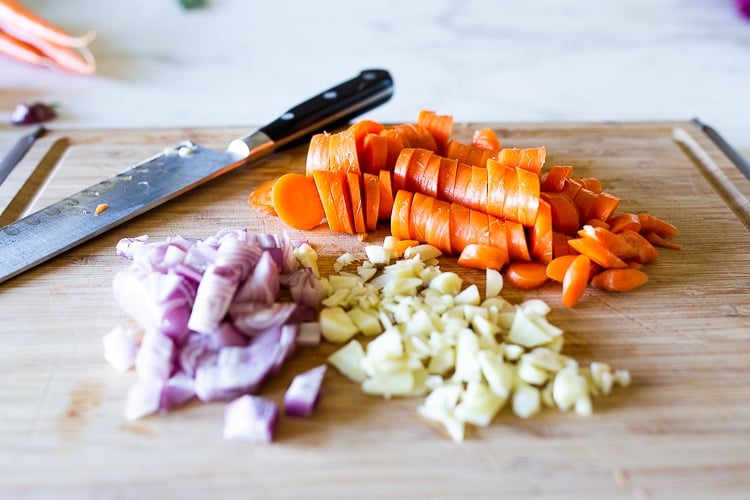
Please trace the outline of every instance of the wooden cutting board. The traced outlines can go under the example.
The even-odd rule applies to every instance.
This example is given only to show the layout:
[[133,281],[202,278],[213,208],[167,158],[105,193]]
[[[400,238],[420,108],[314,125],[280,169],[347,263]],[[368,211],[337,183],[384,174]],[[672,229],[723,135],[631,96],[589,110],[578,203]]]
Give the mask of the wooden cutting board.
[[[552,306],[551,320],[566,330],[565,352],[585,363],[596,359],[632,371],[633,385],[595,401],[591,418],[550,410],[524,421],[505,409],[491,426],[471,433],[460,446],[416,414],[420,398],[385,400],[366,396],[332,369],[326,379],[324,396],[313,419],[281,419],[277,442],[267,447],[222,439],[223,404],[192,404],[181,410],[128,423],[123,416],[125,396],[135,375],[116,373],[102,358],[101,337],[125,317],[112,300],[111,285],[114,274],[126,265],[113,251],[119,238],[147,234],[158,239],[174,235],[206,237],[225,227],[245,226],[258,231],[282,231],[278,220],[256,214],[245,205],[253,187],[286,171],[304,171],[305,146],[281,152],[251,167],[234,171],[0,286],[0,496],[4,498],[314,498],[354,497],[439,498],[551,496],[571,498],[744,498],[750,483],[750,221],[746,212],[750,184],[705,136],[689,123],[610,123],[604,124],[457,124],[456,136],[467,140],[480,125],[495,128],[506,146],[548,146],[548,164],[574,164],[576,175],[600,177],[606,190],[621,197],[621,210],[649,211],[676,224],[682,251],[663,250],[658,261],[648,267],[649,284],[634,293],[617,295],[590,289],[575,309],[563,309],[556,284],[526,294],[508,289],[503,294],[513,302],[539,296]],[[183,139],[219,148],[248,130],[228,129],[55,130],[40,140],[0,190],[2,224],[112,174]],[[316,245],[326,270],[343,250],[363,257],[363,244],[354,237],[334,235],[323,229],[291,233]],[[277,402],[295,373],[322,362],[334,348],[303,349],[262,392]],[[701,148],[696,156],[673,141],[672,132],[678,126]],[[483,284],[482,273],[459,270],[467,280]],[[387,233],[385,227],[366,241],[378,244]],[[443,268],[456,269],[454,259],[443,258]]]

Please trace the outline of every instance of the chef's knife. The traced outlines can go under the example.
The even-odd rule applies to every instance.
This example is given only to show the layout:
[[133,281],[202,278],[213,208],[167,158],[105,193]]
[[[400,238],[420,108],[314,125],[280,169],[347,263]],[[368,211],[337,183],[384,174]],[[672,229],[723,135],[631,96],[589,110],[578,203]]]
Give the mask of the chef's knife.
[[197,186],[231,170],[267,156],[282,147],[323,129],[346,123],[352,118],[389,100],[393,92],[393,79],[387,71],[380,69],[367,69],[352,79],[335,86],[297,105],[258,130],[231,142],[225,152],[216,151],[185,141],[110,178],[102,181],[4,227],[0,228],[0,283],[9,279]]

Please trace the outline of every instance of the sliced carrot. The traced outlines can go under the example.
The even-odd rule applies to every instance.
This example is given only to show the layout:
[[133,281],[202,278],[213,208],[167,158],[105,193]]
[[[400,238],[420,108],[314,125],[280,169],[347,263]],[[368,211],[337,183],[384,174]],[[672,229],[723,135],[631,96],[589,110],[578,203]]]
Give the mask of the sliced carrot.
[[419,191],[431,195],[436,191],[437,176],[428,179],[428,167],[431,157],[434,156],[434,152],[423,148],[417,148],[414,152],[409,163],[408,170],[405,181],[406,189],[413,191]]
[[428,110],[421,110],[418,116],[417,123],[425,127],[431,133],[435,140],[437,147],[437,151],[442,154],[444,153],[448,142],[451,138],[453,126],[453,117],[450,115],[437,115],[434,111]]
[[364,136],[361,150],[359,150],[359,157],[360,167],[363,172],[367,172],[376,175],[379,171],[387,168],[388,150],[388,143],[386,138],[378,134],[370,133]]
[[498,162],[506,166],[521,168],[539,174],[544,166],[546,155],[546,147],[542,146],[541,147],[523,148],[502,148],[497,154],[497,158]]
[[329,170],[330,133],[323,132],[312,136],[309,143],[306,164],[306,175],[311,175],[315,171],[325,171]]
[[483,211],[475,210],[471,209],[469,215],[469,240],[471,243],[483,245],[489,245],[489,216]]
[[516,172],[517,168],[505,168],[504,187],[504,191],[505,197],[503,203],[503,211],[502,216],[507,219],[518,222],[519,220],[519,210],[521,201],[519,197],[518,181],[518,177]]
[[542,176],[541,189],[545,192],[561,192],[563,189],[565,180],[570,179],[573,171],[573,167],[569,165],[554,165]]
[[559,192],[567,195],[571,200],[575,200],[575,197],[580,189],[583,187],[579,184],[577,180],[573,179],[565,179],[562,183],[562,188]]
[[380,219],[388,219],[391,214],[393,206],[393,194],[391,174],[388,170],[381,170],[378,175],[380,186],[380,193],[379,216]]
[[604,221],[608,220],[616,210],[620,201],[618,197],[606,192],[599,192],[591,208],[590,217]]
[[457,160],[450,159],[440,156],[440,163],[437,186],[437,191],[436,196],[438,199],[447,200],[451,197],[455,186],[458,164]]
[[640,232],[641,228],[641,224],[640,219],[637,214],[626,212],[610,217],[608,220],[611,232],[619,233],[626,230],[632,230],[630,231]]
[[605,229],[610,230],[610,226],[609,223],[603,220],[596,218],[592,218],[587,221],[586,221],[585,225],[588,225]]
[[375,175],[365,172],[363,175],[363,185],[365,212],[365,226],[368,231],[375,231],[377,227],[377,223],[379,218],[380,198],[380,181],[377,175]]
[[626,292],[631,291],[645,284],[648,280],[647,274],[637,269],[631,268],[624,268],[622,269],[607,269],[595,275],[590,281],[592,286],[612,292]]
[[339,216],[337,209],[337,202],[333,194],[333,189],[332,185],[335,177],[340,177],[339,174],[325,170],[313,170],[312,174],[324,211],[329,228],[335,232],[344,232],[344,226]]
[[540,200],[537,215],[529,234],[529,239],[530,253],[533,257],[541,262],[546,263],[551,262],[553,255],[553,232],[551,207],[545,200]]
[[482,128],[475,130],[475,131],[472,137],[471,145],[475,147],[489,151],[495,156],[501,148],[501,143],[495,131],[489,128]]
[[403,148],[399,154],[393,167],[393,188],[395,192],[401,189],[406,189],[406,181],[411,163],[412,163],[412,158],[418,150],[411,148]]
[[602,186],[601,182],[598,178],[592,177],[586,177],[584,178],[577,178],[576,180],[585,188],[595,193],[599,193],[602,192]]
[[567,254],[555,258],[548,263],[546,267],[546,271],[547,277],[555,281],[562,283],[567,270],[574,260],[579,255]]
[[567,307],[574,307],[579,301],[583,295],[589,282],[590,262],[590,258],[585,255],[577,255],[573,260],[565,272],[562,283],[562,303]]
[[285,224],[293,228],[303,230],[309,230],[321,224],[324,218],[325,214],[319,193],[313,178],[300,173],[288,173],[279,177],[272,186],[272,200],[274,210]]
[[466,203],[471,209],[482,211],[486,213],[486,209],[488,205],[488,174],[486,168],[476,166],[472,166],[470,170],[471,172],[471,176],[466,194]]
[[572,237],[566,234],[559,232],[553,230],[553,258],[576,253],[570,246],[568,242]]
[[369,119],[361,119],[351,124],[348,128],[353,132],[358,151],[362,149],[364,142],[364,138],[370,134],[378,135],[385,127],[382,123]]
[[408,123],[402,123],[392,126],[392,130],[396,131],[400,135],[405,148],[418,148],[420,140],[419,136],[416,130],[410,127]]
[[276,182],[276,179],[271,179],[261,184],[252,191],[248,197],[248,203],[250,207],[262,214],[276,216],[276,212],[274,208],[273,197],[273,187]]
[[634,256],[628,258],[642,264],[647,264],[654,261],[658,256],[658,251],[651,242],[650,242],[638,232],[631,230],[625,230],[618,233],[633,249]]
[[417,136],[417,140],[416,147],[429,150],[435,152],[437,151],[438,147],[435,139],[428,129],[422,125],[417,123],[408,123],[407,126],[411,128],[415,131]]
[[329,169],[335,172],[344,172],[342,173],[354,172],[360,175],[361,171],[359,165],[356,141],[354,133],[350,128],[330,135],[329,148]]
[[418,245],[422,242],[418,240],[406,239],[401,239],[396,242],[395,248],[396,246],[396,251],[399,255],[403,255],[403,254],[408,248],[413,247]]
[[436,198],[417,192],[413,196],[409,221],[408,225],[409,233],[409,238],[417,240],[421,242],[428,242],[428,229],[432,208]]
[[541,199],[548,203],[551,207],[552,226],[554,231],[572,235],[580,228],[580,215],[577,205],[567,195],[557,192],[542,192],[540,195]]
[[355,172],[348,172],[346,176],[351,203],[353,225],[355,233],[360,234],[365,234],[367,231],[366,227],[362,185],[362,176]]
[[433,197],[437,197],[438,193],[438,187],[440,176],[440,170],[443,162],[442,157],[436,154],[431,154],[428,160],[421,179],[413,178],[411,179],[414,184],[415,190],[418,190]]
[[401,239],[413,239],[409,231],[410,217],[410,213],[414,194],[404,190],[400,190],[396,192],[392,207],[392,213],[390,217],[391,232],[392,236]]
[[450,214],[451,203],[434,198],[430,214],[429,221],[426,225],[427,244],[428,243],[440,249],[444,254],[452,254],[450,223],[451,219]]
[[582,185],[581,185],[580,189],[578,189],[573,199],[578,208],[581,220],[585,221],[592,217],[591,212],[592,214],[593,207],[598,195],[594,192]]
[[505,281],[512,287],[522,290],[529,290],[537,288],[547,282],[548,278],[546,274],[546,265],[536,261],[511,261],[507,267],[505,273]]
[[488,178],[488,188],[487,211],[491,216],[504,217],[505,187],[505,177],[506,167],[502,165],[493,159],[489,159],[486,166]]
[[398,131],[392,128],[386,128],[379,133],[385,140],[387,145],[386,166],[386,170],[392,170],[400,153],[405,147],[402,136]]
[[508,243],[508,250],[510,259],[513,260],[527,261],[531,260],[528,244],[524,228],[521,224],[509,220],[505,220],[506,235]]
[[462,142],[455,139],[451,139],[446,146],[445,156],[449,158],[455,159],[462,163],[484,167],[488,159],[492,157],[494,153],[490,150],[481,148],[468,144]]
[[587,237],[573,238],[568,241],[568,244],[581,254],[587,255],[593,261],[605,268],[625,268],[627,264],[604,245],[595,239]]
[[582,237],[588,237],[596,240],[604,246],[620,259],[627,260],[637,256],[637,250],[631,245],[629,241],[624,238],[619,234],[602,227],[598,227],[586,224],[579,230],[578,235]]
[[459,254],[464,249],[467,244],[472,243],[471,238],[471,232],[470,219],[471,209],[460,204],[456,203],[451,203],[450,214],[450,228],[452,253]]
[[678,250],[682,249],[682,245],[667,239],[655,232],[649,232],[644,235],[647,240],[654,245],[659,247],[671,249]]
[[500,270],[508,263],[507,258],[507,254],[504,254],[501,250],[491,246],[471,243],[464,248],[458,257],[457,262],[460,266],[478,269],[491,269]]
[[638,216],[641,223],[641,233],[648,233],[653,232],[665,239],[672,238],[677,232],[677,227],[649,213],[639,213]]
[[455,182],[453,188],[452,193],[446,193],[446,200],[456,202],[468,207],[469,206],[468,199],[472,175],[472,166],[470,165],[459,162],[456,168]]
[[488,215],[489,245],[502,253],[503,259],[506,263],[510,261],[508,238],[508,235],[505,221],[491,215]]
[[540,181],[538,175],[522,168],[517,168],[515,171],[517,177],[518,193],[518,217],[516,220],[524,226],[529,227],[533,225],[536,218],[539,207],[540,195]]

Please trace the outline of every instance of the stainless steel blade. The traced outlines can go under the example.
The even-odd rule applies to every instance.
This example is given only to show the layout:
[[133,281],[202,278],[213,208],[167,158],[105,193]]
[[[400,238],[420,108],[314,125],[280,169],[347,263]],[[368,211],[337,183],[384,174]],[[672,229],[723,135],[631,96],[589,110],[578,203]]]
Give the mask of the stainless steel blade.
[[235,168],[248,164],[316,131],[342,123],[388,100],[392,95],[393,80],[386,70],[372,69],[363,71],[356,77],[324,91],[285,112],[280,117],[250,134],[231,142],[225,152],[214,151],[186,141],[126,170],[115,176],[100,182],[0,229],[0,283],[9,279],[193,188]]

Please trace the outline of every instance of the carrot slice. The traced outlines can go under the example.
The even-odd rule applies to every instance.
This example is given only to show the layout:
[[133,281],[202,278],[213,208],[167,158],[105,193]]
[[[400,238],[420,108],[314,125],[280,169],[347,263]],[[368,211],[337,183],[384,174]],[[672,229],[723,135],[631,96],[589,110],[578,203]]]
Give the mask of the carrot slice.
[[502,165],[493,159],[489,159],[486,166],[488,178],[487,182],[488,186],[487,213],[499,217],[504,217],[505,187],[505,177],[506,167]]
[[438,199],[447,200],[451,197],[455,186],[458,164],[457,160],[450,159],[440,156],[440,163],[437,186],[437,191],[436,196]]
[[504,254],[501,250],[491,246],[471,243],[464,248],[458,257],[457,262],[460,266],[478,269],[490,269],[501,270],[507,263],[507,254]]
[[564,275],[562,283],[562,303],[567,307],[574,307],[579,301],[583,295],[588,284],[589,279],[590,265],[591,262],[589,257],[585,255],[577,255],[573,260]]
[[379,216],[380,219],[388,219],[390,216],[392,211],[394,198],[392,184],[391,173],[387,170],[381,170],[378,175],[380,186],[380,193]]
[[[432,191],[437,191],[431,188],[432,183],[437,184],[437,176],[432,179],[428,179],[427,175],[427,170],[430,158],[434,155],[434,151],[420,148],[415,150],[410,162],[408,166],[408,170],[405,181],[406,190],[426,192],[423,190]],[[430,194],[428,191],[424,194]]]
[[338,213],[336,199],[334,198],[332,185],[334,178],[338,177],[338,174],[324,170],[313,170],[312,174],[324,211],[327,223],[330,229],[335,232],[344,232],[344,227]]
[[551,208],[552,227],[554,231],[572,235],[576,233],[580,227],[580,215],[577,205],[567,195],[557,192],[542,192],[540,195],[541,199],[548,203]]
[[602,186],[601,182],[598,178],[592,177],[586,177],[582,178],[578,177],[577,180],[583,187],[595,193],[599,193],[602,192]]
[[413,239],[409,229],[410,215],[413,197],[413,193],[403,190],[398,190],[395,196],[392,207],[392,213],[390,219],[391,233],[394,237],[402,239]]
[[453,117],[450,115],[437,115],[433,110],[421,110],[418,115],[417,123],[427,128],[434,138],[436,143],[438,152],[444,154],[448,142],[452,134],[453,122]]
[[324,218],[325,214],[319,193],[313,177],[309,177],[299,173],[287,173],[278,178],[272,188],[272,197],[274,210],[285,224],[293,228],[303,230],[309,230],[321,224]]
[[379,171],[387,168],[388,150],[388,143],[386,138],[378,134],[370,133],[363,138],[362,148],[359,152],[360,167],[363,172],[367,172],[376,175]]
[[580,189],[578,189],[573,199],[579,210],[581,220],[585,221],[592,217],[591,213],[595,202],[598,196],[596,193],[581,185]]
[[360,150],[363,145],[365,137],[370,134],[379,134],[385,127],[382,123],[369,119],[362,119],[353,123],[348,127],[353,133],[358,150]]
[[639,213],[638,216],[641,223],[641,233],[648,233],[653,232],[665,239],[672,238],[677,232],[677,227],[653,215],[646,213]]
[[562,283],[567,270],[578,255],[566,254],[555,258],[548,263],[546,267],[546,273],[549,279]]
[[572,237],[566,234],[559,232],[553,230],[553,258],[576,253],[570,246],[568,242]]
[[472,146],[492,152],[494,157],[501,148],[501,144],[499,138],[494,130],[489,128],[482,128],[475,130],[471,142]]
[[451,225],[451,203],[442,200],[434,199],[432,205],[430,215],[426,224],[426,234],[428,243],[440,249],[444,254],[452,254],[450,223]]
[[519,220],[519,210],[520,204],[518,184],[518,177],[516,173],[517,168],[505,168],[504,187],[505,196],[503,204],[503,211],[502,215],[507,219],[518,222]]
[[489,214],[488,216],[489,245],[502,253],[504,262],[510,262],[508,239],[506,226],[504,221]]
[[329,169],[335,172],[342,172],[344,173],[353,172],[360,174],[361,170],[359,166],[356,141],[354,133],[350,128],[330,135],[329,148]]
[[471,209],[469,213],[469,240],[471,243],[483,245],[489,245],[489,216],[483,211],[475,210]]
[[508,243],[508,250],[510,259],[513,260],[527,261],[531,260],[528,244],[524,228],[521,224],[509,220],[505,220],[506,235]]
[[360,174],[353,172],[348,172],[346,176],[351,203],[353,225],[355,233],[360,234],[364,234],[367,232],[365,220],[362,186],[362,177]]
[[564,181],[570,178],[573,171],[573,167],[569,165],[554,165],[542,176],[541,189],[545,192],[561,192],[564,186]]
[[648,280],[647,274],[637,269],[631,268],[625,268],[621,269],[607,269],[595,275],[591,280],[591,286],[612,292],[626,292],[631,291],[645,284]]
[[417,140],[416,147],[429,150],[434,152],[437,151],[438,147],[434,137],[427,128],[420,124],[416,123],[408,123],[407,126],[411,128],[415,131],[417,136]]
[[502,148],[497,154],[497,161],[505,166],[521,168],[539,174],[543,167],[546,157],[546,147],[542,146],[541,147],[525,148]]
[[472,243],[471,238],[470,216],[471,212],[469,208],[455,202],[451,203],[450,214],[450,235],[452,253],[459,254],[464,249],[467,244]]
[[408,227],[409,229],[409,237],[421,242],[428,242],[428,228],[432,209],[435,198],[418,192],[413,195]]
[[596,240],[603,245],[619,258],[625,260],[633,258],[637,256],[637,249],[632,246],[628,241],[619,234],[602,227],[597,227],[587,224],[578,231],[579,236],[584,237],[588,237]]
[[487,159],[493,157],[493,152],[489,150],[480,148],[469,144],[464,143],[455,139],[451,139],[446,146],[445,156],[452,159],[455,159],[462,163],[483,167],[486,165]]
[[608,220],[611,232],[619,233],[626,230],[632,230],[630,231],[640,232],[641,228],[641,224],[640,219],[637,214],[626,212],[610,217]]
[[311,175],[315,171],[325,171],[329,170],[329,157],[330,133],[323,132],[312,136],[309,143],[306,164],[306,175]]
[[456,169],[456,175],[452,193],[446,196],[446,200],[459,203],[465,206],[469,207],[468,199],[472,173],[472,166],[459,162]]
[[536,218],[529,234],[530,254],[540,262],[547,263],[551,261],[553,256],[553,232],[551,207],[545,200],[540,200]]
[[580,253],[586,255],[595,262],[605,268],[625,268],[627,264],[604,245],[595,239],[586,237],[574,238],[568,241],[568,244]]
[[378,176],[365,172],[363,175],[363,185],[365,212],[365,226],[368,231],[375,231],[377,227],[377,223],[379,218],[380,196],[380,182]]
[[273,187],[277,179],[271,179],[261,184],[252,191],[248,197],[248,203],[250,207],[262,214],[276,216],[277,214],[274,208],[273,197]]
[[386,166],[386,170],[392,170],[400,153],[405,147],[402,136],[398,131],[392,128],[386,128],[379,133],[385,140],[387,145]]
[[466,205],[473,209],[486,212],[488,204],[488,173],[485,167],[472,166],[470,170],[471,176],[466,194]]
[[516,171],[518,190],[518,217],[516,220],[523,225],[529,227],[533,225],[536,218],[539,207],[540,195],[540,181],[538,175],[522,168],[517,168]]
[[406,181],[411,163],[412,163],[412,159],[417,150],[413,148],[403,148],[399,154],[393,167],[393,189],[396,191],[406,188]]
[[609,219],[616,210],[620,201],[618,197],[606,192],[599,192],[591,208],[590,217],[605,221]]
[[505,272],[505,281],[512,287],[523,290],[529,290],[537,288],[547,282],[548,278],[546,274],[546,265],[536,261],[511,261]]
[[632,246],[634,254],[634,256],[629,258],[641,264],[646,264],[654,261],[658,256],[658,250],[643,236],[639,233],[631,230],[625,230],[618,233],[626,242]]
[[645,238],[654,245],[659,247],[677,250],[683,249],[681,244],[666,239],[657,233],[655,232],[649,232],[645,234]]

